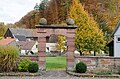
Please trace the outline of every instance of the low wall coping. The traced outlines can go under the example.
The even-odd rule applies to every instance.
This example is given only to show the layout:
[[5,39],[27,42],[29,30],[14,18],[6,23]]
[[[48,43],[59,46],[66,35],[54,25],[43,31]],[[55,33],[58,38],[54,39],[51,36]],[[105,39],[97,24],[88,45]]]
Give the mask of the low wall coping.
[[76,29],[78,27],[76,26],[65,26],[53,25],[36,25],[36,28],[47,28],[51,29],[49,28],[56,29]]
[[76,58],[99,58],[112,59],[120,59],[120,57],[116,57],[106,56],[73,56]]
[[38,55],[18,55],[21,57],[38,57]]

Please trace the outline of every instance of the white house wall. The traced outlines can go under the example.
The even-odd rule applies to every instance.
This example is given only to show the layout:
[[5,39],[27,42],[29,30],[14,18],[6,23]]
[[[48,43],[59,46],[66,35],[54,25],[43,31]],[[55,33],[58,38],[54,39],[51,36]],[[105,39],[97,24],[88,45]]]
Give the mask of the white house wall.
[[[34,53],[38,53],[38,42],[36,42],[32,48],[31,51]],[[37,45],[37,49],[36,47]]]
[[46,43],[46,47],[49,47],[49,52],[52,51],[56,51],[57,49],[57,43]]
[[26,52],[30,51],[28,50],[21,50],[20,55],[26,55]]
[[[117,41],[117,38],[118,36],[114,36],[114,57],[120,57],[120,42]],[[120,36],[119,36],[119,37],[120,37]]]
[[114,57],[120,57],[120,42],[117,41],[119,40],[117,40],[119,36],[120,38],[120,27],[119,27],[114,35]]

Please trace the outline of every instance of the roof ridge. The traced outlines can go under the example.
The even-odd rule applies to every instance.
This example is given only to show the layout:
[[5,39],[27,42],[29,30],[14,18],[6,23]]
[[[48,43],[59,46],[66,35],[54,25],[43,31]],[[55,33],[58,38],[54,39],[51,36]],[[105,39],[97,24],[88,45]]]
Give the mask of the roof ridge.
[[116,25],[116,26],[111,35],[111,37],[115,34],[117,30],[120,26],[119,27],[120,23],[120,20],[119,20]]

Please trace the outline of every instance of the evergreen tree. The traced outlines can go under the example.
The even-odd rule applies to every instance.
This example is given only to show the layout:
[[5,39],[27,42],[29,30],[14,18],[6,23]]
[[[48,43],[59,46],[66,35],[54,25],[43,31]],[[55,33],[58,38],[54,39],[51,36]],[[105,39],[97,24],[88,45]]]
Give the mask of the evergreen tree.
[[76,30],[76,47],[78,51],[80,51],[81,54],[83,51],[98,51],[103,49],[105,44],[104,36],[102,32],[99,28],[97,24],[91,16],[90,18],[88,14],[84,9],[84,7],[80,4],[79,0],[72,0],[72,4],[70,8],[69,15],[69,17],[75,20],[75,25],[79,26],[78,27]]

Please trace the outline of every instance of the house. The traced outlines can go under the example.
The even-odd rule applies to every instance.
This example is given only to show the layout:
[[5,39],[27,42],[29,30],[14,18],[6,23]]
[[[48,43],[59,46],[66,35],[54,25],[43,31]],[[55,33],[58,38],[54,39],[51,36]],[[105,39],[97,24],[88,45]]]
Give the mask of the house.
[[19,41],[32,40],[37,41],[38,36],[37,35],[37,30],[36,29],[32,29],[18,28],[8,28],[5,34],[4,33],[4,38],[9,37],[17,39]]
[[16,45],[17,46],[18,46],[20,51],[18,52],[20,52],[19,55],[33,55],[37,54],[38,50],[38,42],[34,41],[18,41]]
[[107,46],[109,47],[109,50],[110,56],[119,57],[120,57],[120,21],[119,21],[111,35],[112,39]]
[[[16,39],[16,41],[18,45],[17,46],[21,49],[20,50],[21,54],[24,54],[25,56],[26,52],[31,51],[31,49],[32,45],[31,47],[29,46],[27,47],[30,47],[26,49],[26,47],[24,47],[23,41],[27,46],[28,41],[31,43],[34,41],[35,43],[36,41],[35,45],[38,44],[38,36],[37,29],[32,29],[18,28],[8,28],[5,34],[4,33],[4,38],[8,38],[8,37]],[[54,34],[51,35],[47,37],[46,38],[46,51],[47,53],[56,52],[57,50],[57,36]],[[18,46],[23,46],[21,47]],[[33,52],[35,52],[34,50]]]
[[56,53],[57,49],[57,40],[58,40],[56,35],[55,34],[51,34],[53,35],[50,35],[50,37],[46,37],[46,53],[49,54],[50,54],[55,51]]
[[16,45],[16,39],[12,38],[8,38],[0,40],[0,45]]
[[36,29],[32,29],[18,28],[8,28],[5,34],[4,33],[4,38],[10,38],[15,39],[15,43],[17,44],[15,44],[19,49],[19,54],[22,55],[30,55],[34,54],[38,52],[38,48],[37,43],[38,45],[37,38],[38,40],[37,33]]
[[26,41],[27,40],[25,36],[21,35],[14,35],[16,39],[16,41]]
[[38,43],[39,42],[33,41],[16,41],[16,39],[8,37],[7,38],[0,40],[0,45],[13,45],[18,47],[19,49],[19,55],[32,55],[37,53],[38,51],[38,45],[37,47]]

